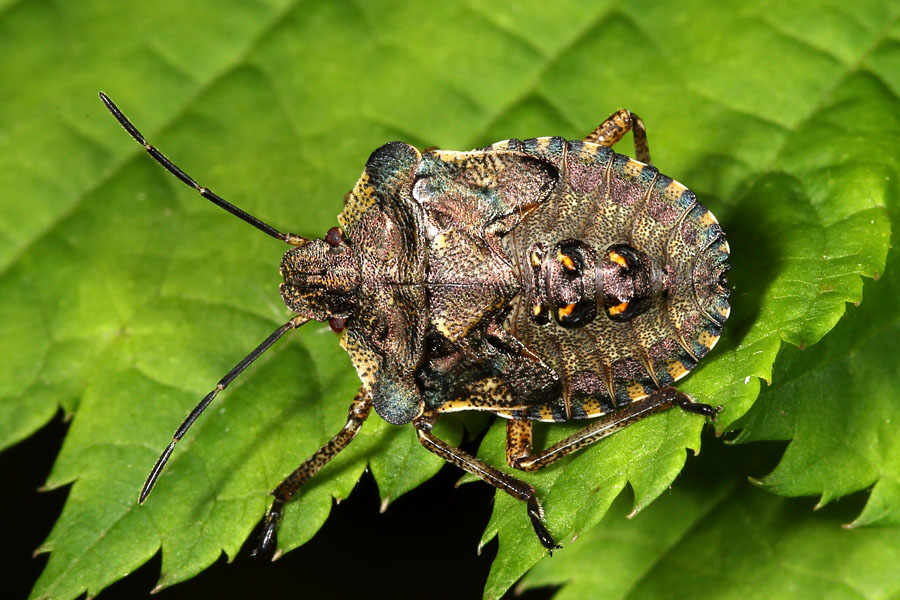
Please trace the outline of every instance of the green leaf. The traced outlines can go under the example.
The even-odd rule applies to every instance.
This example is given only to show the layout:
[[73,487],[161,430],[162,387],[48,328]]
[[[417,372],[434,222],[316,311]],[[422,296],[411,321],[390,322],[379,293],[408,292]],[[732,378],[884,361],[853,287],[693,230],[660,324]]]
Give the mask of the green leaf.
[[537,564],[516,589],[520,591],[548,585],[562,586],[553,599],[708,598],[712,600],[731,598],[893,598],[900,592],[896,566],[900,556],[900,527],[845,530],[839,526],[859,508],[856,498],[814,514],[808,501],[779,498],[754,489],[737,471],[763,469],[776,449],[758,445],[737,449],[715,445],[686,468],[677,485],[646,510],[630,520],[623,518],[628,511],[627,493],[616,502],[603,522],[550,559]]
[[897,416],[900,412],[900,371],[896,362],[900,348],[900,315],[898,311],[900,255],[895,249],[890,255],[886,277],[868,290],[862,307],[853,310],[822,343],[808,350],[786,349],[776,367],[773,385],[763,393],[748,415],[738,423],[743,428],[737,442],[764,440],[792,440],[776,469],[757,482],[767,490],[787,496],[820,495],[820,507],[841,496],[873,486],[870,500],[852,525],[900,525],[900,440],[897,435]]
[[[277,296],[279,245],[204,201],[152,162],[108,116],[95,94],[108,91],[151,141],[203,184],[274,226],[309,236],[324,235],[374,147],[392,139],[463,150],[514,136],[559,135],[579,139],[620,105],[640,113],[648,127],[655,165],[691,187],[722,221],[732,246],[733,315],[719,346],[682,388],[698,400],[723,405],[717,427],[726,430],[751,407],[783,341],[806,346],[816,343],[862,295],[862,278],[884,272],[890,227],[884,203],[897,200],[898,117],[897,2],[863,2],[848,13],[844,4],[758,5],[711,3],[520,3],[510,7],[463,3],[305,3],[271,0],[260,2],[159,2],[130,11],[102,3],[9,3],[0,10],[0,83],[0,170],[0,415],[0,448],[29,436],[61,407],[73,421],[48,487],[72,484],[65,510],[41,550],[52,552],[33,596],[63,598],[96,593],[163,550],[162,586],[187,579],[225,554],[233,558],[266,508],[269,490],[341,427],[358,380],[328,328],[312,325],[276,345],[225,392],[184,439],[145,506],[135,504],[142,480],[179,422],[225,372],[289,316]],[[639,510],[666,489],[685,462],[684,448],[699,449],[700,419],[674,411],[642,422],[598,446],[526,479],[539,489],[551,531],[563,541],[590,531],[622,488],[630,484]],[[368,463],[378,481],[383,500],[393,500],[434,473],[441,463],[418,446],[410,428],[393,428],[373,417],[353,445],[309,484],[287,510],[279,539],[287,550],[307,541],[326,519],[333,497],[345,497]],[[500,548],[486,593],[497,597],[543,555],[520,504],[500,495],[484,539],[500,534]],[[492,464],[504,464],[502,434],[494,427],[479,450]],[[451,443],[460,440],[462,427],[452,420],[437,432]],[[556,440],[573,427],[560,427],[545,435]],[[885,512],[897,504],[885,494]]]

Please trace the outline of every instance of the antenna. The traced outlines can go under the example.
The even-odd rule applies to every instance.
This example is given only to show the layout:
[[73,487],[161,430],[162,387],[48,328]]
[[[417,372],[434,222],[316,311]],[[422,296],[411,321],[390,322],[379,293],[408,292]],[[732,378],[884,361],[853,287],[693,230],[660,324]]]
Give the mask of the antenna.
[[218,383],[195,407],[175,432],[172,440],[157,460],[148,477],[139,495],[139,503],[143,503],[152,490],[157,480],[173,451],[175,446],[218,394],[222,391],[242,372],[289,330],[296,329],[310,320],[298,315],[277,329],[271,334],[256,348],[227,373]]
[[99,92],[100,98],[106,107],[119,123],[138,143],[142,145],[153,158],[167,170],[184,183],[198,191],[200,195],[230,213],[269,235],[294,246],[302,246],[309,242],[308,239],[293,233],[283,233],[225,200],[207,188],[199,185],[195,180],[176,165],[157,149],[147,142],[139,131],[105,93]]

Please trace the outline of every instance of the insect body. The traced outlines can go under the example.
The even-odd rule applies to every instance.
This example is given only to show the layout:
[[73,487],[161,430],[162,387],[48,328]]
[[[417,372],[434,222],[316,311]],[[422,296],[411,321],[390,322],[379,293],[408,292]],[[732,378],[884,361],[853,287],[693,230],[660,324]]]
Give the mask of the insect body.
[[[372,409],[392,424],[413,423],[424,447],[524,502],[539,541],[551,551],[557,546],[542,521],[543,513],[533,487],[436,438],[431,429],[441,412],[481,409],[507,418],[507,460],[513,468],[533,471],[648,415],[674,406],[708,417],[716,415],[712,406],[696,403],[672,387],[715,345],[729,312],[725,279],[729,249],[719,224],[689,190],[651,167],[643,123],[629,111],[619,110],[582,141],[547,138],[508,140],[471,152],[425,151],[394,141],[373,152],[334,227],[320,241],[278,231],[200,186],[150,144],[102,92],[103,102],[122,125],[164,167],[208,199],[270,235],[294,246],[283,256],[281,296],[296,316],[279,328],[227,374],[187,417],[153,468],[139,498],[143,503],[178,441],[218,393],[283,334],[312,320],[330,322],[363,382],[351,404],[345,427],[274,489],[257,552],[272,554],[283,506],[303,484],[353,439]],[[586,428],[542,451],[531,452],[531,421],[560,421],[595,418]],[[631,128],[640,163],[609,149]]]

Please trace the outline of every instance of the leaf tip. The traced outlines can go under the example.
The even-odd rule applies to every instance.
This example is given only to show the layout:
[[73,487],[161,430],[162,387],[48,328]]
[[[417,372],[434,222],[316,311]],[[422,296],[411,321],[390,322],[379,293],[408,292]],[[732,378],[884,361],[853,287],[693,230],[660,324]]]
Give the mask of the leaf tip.
[[32,554],[32,558],[36,558],[42,554],[52,552],[53,548],[51,544],[45,543],[37,547]]
[[830,498],[825,498],[827,497],[823,494],[820,498],[820,499],[813,508],[814,511],[817,511],[824,507],[830,502]]

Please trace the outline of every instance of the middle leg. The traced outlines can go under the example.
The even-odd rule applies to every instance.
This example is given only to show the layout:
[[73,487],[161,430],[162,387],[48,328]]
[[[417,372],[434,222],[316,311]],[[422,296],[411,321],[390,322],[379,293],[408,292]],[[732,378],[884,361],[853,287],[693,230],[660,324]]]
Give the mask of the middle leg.
[[535,532],[543,546],[551,552],[560,547],[555,542],[543,523],[543,510],[537,498],[534,487],[483,462],[463,451],[450,445],[434,436],[432,430],[436,417],[436,412],[426,412],[414,421],[419,439],[423,446],[448,462],[476,476],[495,487],[526,503],[527,512]]

